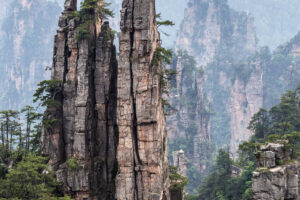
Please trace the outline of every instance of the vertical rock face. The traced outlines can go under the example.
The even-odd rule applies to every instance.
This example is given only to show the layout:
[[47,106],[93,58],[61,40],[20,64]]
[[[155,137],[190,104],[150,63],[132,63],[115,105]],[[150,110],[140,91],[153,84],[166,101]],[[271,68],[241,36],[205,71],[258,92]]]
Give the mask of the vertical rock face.
[[177,49],[186,49],[191,55],[195,57],[199,66],[205,66],[212,61],[217,53],[223,48],[228,48],[225,50],[234,52],[236,57],[244,56],[250,53],[254,53],[256,49],[256,37],[253,26],[253,18],[250,17],[243,13],[239,13],[229,8],[225,0],[216,1],[212,0],[190,0],[186,9],[184,19],[179,32],[175,45]]
[[[246,62],[246,70],[239,68],[239,63],[249,56],[255,53],[257,43],[253,23],[253,18],[245,13],[235,11],[228,7],[227,0],[214,1],[216,0],[190,0],[185,11],[185,18],[181,26],[176,42],[176,50],[180,49],[187,50],[189,54],[195,57],[197,68],[201,67],[205,68],[204,78],[197,80],[197,87],[203,96],[207,95],[212,105],[212,111],[214,114],[210,118],[206,119],[207,127],[208,134],[217,145],[222,145],[230,143],[229,147],[235,157],[238,144],[243,140],[248,139],[251,134],[247,129],[248,124],[253,114],[257,112],[262,105],[263,92],[262,77],[262,71],[258,64],[255,69]],[[245,73],[245,77],[236,77],[241,72]],[[205,99],[201,99],[202,104],[206,104]],[[192,161],[195,162],[200,159],[196,159]]]
[[[258,162],[259,168],[253,172],[252,184],[253,198],[255,200],[298,200],[299,196],[298,187],[298,179],[299,167],[297,163],[292,163],[289,159],[289,156],[283,144],[269,143],[270,144],[261,147],[259,152],[256,155]],[[289,162],[291,164],[280,165],[279,163]]]
[[167,150],[165,124],[165,119],[161,96],[160,76],[162,72],[162,65],[152,65],[152,61],[156,48],[160,47],[160,39],[155,20],[155,0],[124,0],[122,5],[121,16],[120,53],[118,72],[118,112],[117,116],[119,131],[119,143],[117,153],[119,171],[116,180],[117,191],[116,196],[117,199],[151,199],[156,200],[168,198],[167,189]]
[[230,91],[230,99],[227,108],[230,118],[230,127],[231,133],[230,148],[233,158],[237,158],[238,145],[244,141],[248,140],[252,135],[251,131],[247,128],[252,117],[259,109],[263,107],[263,72],[259,64],[260,63],[252,63],[252,72],[248,75],[247,80],[238,77],[234,81],[231,86]]
[[47,108],[44,118],[48,120],[54,120],[49,128],[45,125],[42,137],[42,152],[50,157],[49,163],[56,172],[58,179],[64,183],[65,191],[80,200],[86,199],[151,200],[158,200],[169,199],[168,190],[168,169],[166,147],[167,149],[164,111],[161,98],[162,90],[160,83],[162,70],[162,64],[153,65],[152,61],[155,51],[160,45],[160,40],[155,19],[155,0],[132,1],[123,1],[121,27],[119,66],[116,60],[116,52],[113,42],[113,36],[107,22],[94,22],[89,25],[89,38],[78,39],[81,20],[71,14],[76,11],[76,0],[65,0],[65,8],[59,21],[59,28],[55,37],[53,66],[51,80],[57,82],[57,92],[53,99],[60,102],[59,106]]
[[[117,64],[115,50],[113,43],[113,36],[107,22],[102,25],[102,21],[90,25],[90,34],[88,39],[79,39],[77,29],[80,22],[74,17],[70,17],[72,12],[76,11],[76,0],[67,0],[65,3],[65,8],[59,21],[59,28],[55,37],[54,53],[51,80],[60,80],[60,91],[54,97],[56,101],[60,102],[60,106],[52,107],[48,107],[45,113],[45,120],[55,120],[51,127],[44,127],[42,138],[42,148],[44,154],[49,155],[50,159],[49,163],[56,172],[59,180],[63,182],[65,191],[73,196],[77,199],[114,199],[115,191],[114,179],[117,171],[116,151],[118,139],[118,128],[116,124],[117,88]],[[99,31],[96,27],[100,27]]]
[[50,73],[45,71],[45,67],[50,65],[51,61],[51,53],[53,41],[52,36],[55,32],[57,24],[57,19],[61,10],[59,6],[55,3],[42,0],[4,0],[0,2],[0,38],[0,85],[2,86],[0,89],[0,109],[19,109],[24,105],[32,103],[32,96],[37,84],[42,80],[49,78]]
[[183,176],[186,176],[187,170],[187,158],[186,158],[183,150],[178,150],[180,151],[174,151],[173,154],[173,166],[177,167],[178,169],[178,173]]
[[[176,77],[171,82],[171,88],[169,98],[169,100],[171,107],[167,120],[169,147],[171,152],[183,149],[189,162],[187,175],[198,173],[198,175],[193,178],[189,176],[189,185],[187,186],[187,190],[191,190],[190,185],[196,184],[200,182],[201,178],[200,174],[205,174],[210,166],[211,146],[210,129],[209,122],[211,114],[210,114],[208,101],[205,96],[202,89],[202,83],[204,79],[204,70],[201,68],[197,68],[194,58],[185,51],[178,51],[171,67],[172,69],[177,71]],[[191,172],[191,168],[196,171]]]

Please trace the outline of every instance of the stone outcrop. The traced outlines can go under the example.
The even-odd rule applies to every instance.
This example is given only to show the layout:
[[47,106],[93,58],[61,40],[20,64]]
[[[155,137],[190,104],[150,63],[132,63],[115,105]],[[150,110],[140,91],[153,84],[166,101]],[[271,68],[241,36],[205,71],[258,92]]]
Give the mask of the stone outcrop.
[[42,139],[42,148],[44,154],[49,155],[50,159],[49,164],[56,172],[58,179],[63,182],[65,191],[77,199],[113,199],[115,192],[115,185],[114,181],[117,171],[116,151],[118,142],[118,128],[116,124],[117,94],[117,69],[116,52],[113,42],[113,36],[109,27],[108,23],[104,23],[100,20],[90,25],[90,34],[88,38],[79,39],[77,29],[80,24],[79,20],[74,17],[70,17],[73,12],[76,11],[76,0],[67,0],[65,3],[65,8],[59,20],[59,28],[55,37],[53,62],[51,79],[55,81],[59,79],[61,89],[54,97],[56,101],[60,102],[60,106],[52,107],[48,107],[45,113],[45,119],[49,120],[56,119],[50,128],[44,127]]
[[[206,164],[202,161],[206,159],[206,152],[209,148],[210,140],[210,128],[209,123],[210,117],[208,101],[207,101],[202,90],[203,75],[203,71],[197,69],[195,65],[195,60],[185,52],[179,52],[176,56],[173,62],[173,65],[171,69],[176,70],[177,74],[172,83],[169,99],[172,109],[167,119],[168,133],[168,137],[170,141],[173,141],[181,139],[181,143],[189,143],[184,150],[188,159],[193,161],[194,167],[199,171],[206,170]],[[173,149],[177,151],[180,149]]]
[[119,171],[116,180],[117,188],[116,199],[151,199],[156,200],[168,198],[168,186],[167,144],[165,119],[161,96],[162,92],[160,81],[160,76],[162,72],[162,64],[154,65],[152,61],[156,48],[160,47],[160,38],[155,20],[155,0],[149,0],[137,1],[133,0],[125,0],[122,5],[121,16],[120,51],[118,74],[118,112],[117,116],[119,131],[119,142],[117,156]]
[[[256,62],[245,66],[245,68],[251,69],[251,72],[244,78],[240,77],[236,77],[235,81],[230,83],[231,87],[229,88],[230,92],[230,97],[229,102],[227,106],[227,111],[230,117],[230,128],[231,132],[230,147],[230,151],[233,157],[233,158],[237,158],[238,145],[244,141],[248,140],[253,134],[247,127],[252,117],[259,109],[263,107],[263,71],[260,66],[260,64]],[[219,85],[222,85],[221,81]]]
[[171,200],[182,200],[184,199],[185,191],[185,185],[184,181],[186,181],[187,171],[187,162],[188,162],[187,158],[186,158],[183,150],[181,148],[181,150],[173,152],[173,165],[174,169],[172,169],[176,171],[175,175],[173,170],[173,173],[171,170],[170,174],[172,175],[169,176],[173,177],[180,176],[180,178],[171,178],[170,185],[170,196]]
[[181,175],[186,177],[187,173],[187,158],[186,158],[183,150],[178,150],[180,151],[174,151],[173,154],[173,166],[178,168],[178,173]]
[[76,12],[77,0],[66,0],[64,10],[59,20],[59,28],[55,37],[53,62],[51,80],[57,83],[54,95],[54,101],[59,102],[59,106],[48,106],[44,116],[45,120],[51,121],[51,125],[43,127],[42,142],[42,152],[50,157],[49,165],[56,173],[59,180],[63,182],[64,192],[79,200],[90,199],[143,200],[169,200],[168,187],[168,178],[167,149],[164,112],[161,97],[160,75],[162,70],[161,64],[153,65],[152,61],[156,48],[160,46],[160,40],[155,19],[155,0],[144,0],[139,2],[132,0],[124,0],[121,15],[120,54],[118,63],[116,57],[116,50],[113,44],[114,38],[108,23],[99,18],[90,10],[91,18],[98,19],[88,25],[88,37],[79,37],[82,20],[72,13]]
[[[252,183],[253,199],[256,200],[298,200],[299,196],[298,187],[298,181],[299,167],[298,163],[292,162],[290,161],[289,154],[286,150],[284,144],[274,143],[269,143],[269,144],[261,146],[259,151],[256,154],[257,161],[259,167],[253,173]],[[289,164],[282,164],[284,163],[291,163]]]

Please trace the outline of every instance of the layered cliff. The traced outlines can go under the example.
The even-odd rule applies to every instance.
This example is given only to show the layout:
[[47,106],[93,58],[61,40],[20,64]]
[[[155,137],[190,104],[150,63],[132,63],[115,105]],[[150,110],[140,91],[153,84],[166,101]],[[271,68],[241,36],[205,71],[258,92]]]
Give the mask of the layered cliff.
[[175,46],[175,50],[182,49],[187,50],[191,55],[195,57],[198,65],[201,66],[205,66],[213,60],[215,56],[219,51],[224,50],[234,55],[235,59],[241,58],[242,56],[249,55],[249,53],[254,53],[256,49],[256,37],[253,25],[253,18],[243,13],[237,12],[229,8],[226,0],[215,1],[211,0],[190,0],[185,11],[184,19],[181,25],[177,38]]
[[[174,129],[175,137],[171,136],[170,141],[170,149],[182,148],[174,138],[178,138],[179,133],[187,139],[194,138],[186,147],[190,148],[192,142],[194,148],[192,152],[185,147],[185,152],[191,163],[188,174],[192,177],[191,170],[195,169],[203,175],[210,169],[213,148],[211,141],[221,147],[225,144],[229,144],[234,154],[240,141],[247,139],[251,134],[247,129],[247,125],[251,117],[262,106],[262,83],[261,70],[248,70],[247,67],[251,68],[260,69],[254,62],[246,62],[239,65],[242,60],[255,53],[256,49],[256,37],[253,25],[253,18],[245,13],[237,12],[229,8],[226,1],[222,1],[204,0],[198,1],[190,0],[185,11],[185,17],[181,25],[176,42],[175,47],[176,51],[182,52],[186,51],[190,58],[194,58],[193,62],[187,62],[187,58],[178,57],[172,67],[178,71],[175,88],[171,93],[171,105],[175,107],[178,112],[177,116],[168,118],[168,125]],[[245,77],[239,75],[239,71],[243,71]],[[176,128],[176,122],[180,127]]]
[[116,102],[117,64],[112,34],[108,24],[102,22],[102,18],[97,20],[96,10],[83,10],[82,13],[94,19],[94,23],[88,24],[88,36],[84,38],[80,38],[81,32],[77,30],[85,23],[83,16],[79,19],[72,16],[76,9],[76,1],[68,0],[65,3],[65,8],[59,20],[59,28],[55,37],[53,62],[51,80],[60,81],[60,90],[54,97],[56,101],[60,102],[59,106],[51,107],[47,108],[44,118],[47,120],[56,120],[52,125],[44,128],[42,139],[43,153],[49,155],[50,159],[49,164],[55,170],[59,180],[64,183],[65,192],[69,193],[77,199],[91,199],[95,198],[102,199],[114,199],[115,184],[113,180],[117,173],[116,156],[117,141],[118,130],[116,126]]
[[0,65],[1,73],[0,77],[1,83],[0,94],[1,92],[0,101],[1,101],[0,108],[5,109],[7,108],[18,109],[23,106],[32,102],[32,96],[33,92],[36,88],[36,84],[42,80],[49,77],[49,72],[45,72],[45,67],[50,65],[51,61],[51,53],[53,40],[51,36],[55,33],[57,19],[61,8],[55,3],[42,0],[30,0],[14,1],[10,0],[8,1],[1,1],[0,6],[1,17],[0,18]]
[[166,127],[162,99],[162,87],[161,83],[162,69],[161,63],[157,58],[157,48],[160,47],[160,39],[155,18],[156,14],[155,9],[155,0],[149,0],[138,1],[130,0],[124,0],[122,5],[121,16],[120,51],[118,74],[118,110],[117,114],[119,133],[119,142],[117,154],[119,170],[116,180],[117,186],[117,191],[116,195],[117,199],[167,199],[168,195],[168,171]]
[[271,199],[278,200],[298,200],[299,198],[298,184],[299,164],[295,161],[291,161],[288,149],[281,143],[270,143],[266,145],[261,147],[260,146],[260,150],[256,155],[258,162],[258,167],[253,173],[252,183],[253,199],[256,200],[267,200]]
[[59,180],[63,182],[64,191],[77,199],[130,199],[134,200],[141,199],[169,199],[168,186],[167,142],[166,137],[164,112],[161,98],[162,92],[160,81],[162,70],[161,62],[152,62],[157,48],[160,47],[160,40],[155,19],[155,0],[133,1],[124,1],[121,13],[121,27],[119,64],[116,57],[116,50],[113,44],[114,37],[108,23],[103,21],[104,1],[84,1],[79,12],[76,7],[76,0],[66,0],[64,10],[59,20],[59,28],[55,37],[51,81],[57,84],[53,99],[60,104],[53,106],[48,106],[43,119],[52,123],[44,126],[42,138],[42,149],[44,154],[50,157],[49,164],[56,173]]
[[177,74],[171,82],[171,87],[169,97],[169,101],[170,105],[169,114],[167,117],[168,137],[169,143],[169,152],[176,151],[183,149],[189,161],[187,175],[189,178],[189,183],[187,188],[190,192],[199,183],[204,174],[206,174],[211,165],[212,148],[211,144],[209,120],[211,116],[210,105],[202,90],[202,84],[204,76],[204,69],[200,68],[197,68],[195,59],[185,51],[179,51],[175,56],[171,69],[176,70]]

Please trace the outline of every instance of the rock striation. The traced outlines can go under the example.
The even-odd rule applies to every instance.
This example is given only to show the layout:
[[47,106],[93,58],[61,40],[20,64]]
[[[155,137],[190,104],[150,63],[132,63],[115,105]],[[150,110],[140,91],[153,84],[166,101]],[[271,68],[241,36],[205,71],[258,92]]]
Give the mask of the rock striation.
[[[202,127],[207,127],[205,135],[212,139],[217,145],[222,145],[230,143],[230,150],[234,158],[236,155],[237,147],[241,141],[248,139],[251,134],[247,127],[251,117],[262,105],[263,92],[262,89],[262,70],[249,70],[245,73],[247,77],[235,77],[241,70],[236,66],[246,58],[256,52],[257,48],[257,41],[253,23],[253,19],[249,14],[232,10],[225,0],[216,1],[212,0],[190,0],[185,11],[185,17],[181,25],[175,45],[175,50],[186,50],[188,54],[194,57],[196,62],[196,68],[206,70],[202,78],[197,77],[197,88],[202,93],[198,95],[208,97],[200,99],[202,105],[211,103],[210,113],[215,113],[208,117],[202,118]],[[247,67],[251,68],[250,64],[246,63]],[[200,159],[196,159],[192,162],[195,162]],[[260,68],[259,64],[256,68]],[[197,110],[201,110],[198,106]],[[253,82],[256,85],[252,86]]]
[[[82,22],[77,16],[77,0],[65,0],[64,9],[59,20],[59,28],[55,37],[51,80],[56,81],[57,87],[54,97],[55,102],[59,102],[59,106],[48,106],[43,119],[51,122],[51,126],[43,126],[42,141],[42,152],[50,157],[49,165],[56,172],[58,180],[62,182],[66,193],[79,200],[91,199],[142,200],[165,200],[169,199],[168,186],[167,144],[165,126],[165,117],[161,97],[160,75],[162,71],[162,64],[153,65],[152,60],[156,50],[160,45],[160,41],[155,20],[155,0],[136,1],[132,0],[124,0],[121,15],[120,54],[118,63],[116,56],[116,50],[113,44],[114,37],[108,23],[98,16],[96,11],[90,10],[88,12],[94,20],[87,26],[88,36],[83,38],[79,35]],[[100,5],[104,2],[99,0]]]
[[[286,150],[284,144],[274,143],[269,143],[269,144],[261,146],[259,151],[256,155],[258,167],[253,173],[252,183],[253,199],[256,200],[298,200],[299,196],[298,187],[298,180],[299,168],[298,163],[294,163],[290,161],[289,154]],[[282,164],[284,163],[291,163],[289,164]]]
[[52,107],[48,107],[45,113],[45,120],[57,119],[51,127],[44,127],[42,138],[42,148],[44,154],[49,155],[50,159],[49,164],[56,172],[58,179],[64,183],[65,191],[77,199],[113,199],[115,190],[115,186],[114,180],[117,170],[116,152],[118,139],[118,129],[116,123],[116,109],[117,97],[116,93],[117,75],[117,65],[115,49],[113,42],[113,36],[109,27],[108,23],[104,23],[100,20],[89,26],[90,34],[88,38],[84,39],[79,39],[77,29],[81,22],[75,17],[70,17],[72,13],[76,11],[76,0],[67,0],[65,3],[65,8],[59,20],[59,28],[55,37],[53,62],[51,80],[57,80],[61,81],[61,89],[54,97],[56,101],[60,102],[60,106]]
[[256,36],[253,23],[253,18],[245,13],[240,13],[233,10],[229,7],[226,0],[215,1],[213,0],[190,0],[184,14],[184,19],[181,25],[176,41],[175,48],[176,50],[183,49],[188,51],[191,55],[195,57],[198,65],[201,66],[205,66],[210,63],[222,48],[225,48],[235,54],[236,58],[247,55],[250,53],[255,53],[256,49]]
[[[170,114],[167,119],[167,125],[169,130],[168,137],[172,144],[179,140],[178,142],[187,144],[184,150],[188,159],[193,161],[194,167],[199,171],[205,170],[206,166],[205,161],[207,157],[205,153],[209,149],[209,145],[211,141],[210,134],[210,128],[209,124],[210,120],[209,106],[208,101],[205,97],[202,88],[202,83],[204,78],[202,70],[196,68],[195,60],[186,52],[180,52],[176,55],[171,68],[177,72],[176,76],[171,84],[171,91],[169,97],[171,108]],[[178,151],[180,149],[174,149],[174,151]]]
[[160,45],[160,39],[155,18],[155,0],[149,0],[137,1],[135,0],[125,0],[122,5],[121,16],[120,51],[118,74],[118,109],[117,116],[119,131],[119,143],[117,151],[117,158],[119,167],[119,171],[116,180],[117,188],[116,199],[151,199],[156,200],[168,198],[168,183],[167,144],[165,119],[163,106],[161,97],[162,93],[161,81],[162,68],[161,64],[156,65],[152,62],[156,50]]

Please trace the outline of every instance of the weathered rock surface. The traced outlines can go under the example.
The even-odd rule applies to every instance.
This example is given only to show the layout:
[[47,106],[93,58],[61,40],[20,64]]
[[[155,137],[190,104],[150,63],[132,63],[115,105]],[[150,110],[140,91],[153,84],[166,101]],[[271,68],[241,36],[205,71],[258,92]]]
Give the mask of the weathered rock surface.
[[[245,78],[238,77],[233,81],[235,82],[227,83],[231,85],[229,89],[230,91],[230,98],[228,104],[226,107],[230,117],[230,128],[231,132],[230,147],[230,151],[232,154],[233,158],[237,158],[238,145],[244,141],[248,140],[253,134],[247,127],[252,117],[259,109],[263,107],[263,71],[258,63],[252,63],[245,66],[245,68],[251,69],[251,72]],[[222,82],[219,83],[222,85]]]
[[[246,78],[233,78],[236,68],[235,64],[255,53],[257,44],[255,31],[253,24],[253,18],[248,14],[232,10],[228,5],[226,1],[202,0],[190,0],[185,11],[185,18],[181,26],[175,45],[177,50],[187,50],[190,55],[194,56],[197,63],[197,68],[203,67],[205,71],[203,78],[197,80],[197,87],[202,94],[207,96],[212,105],[212,111],[215,115],[201,119],[205,123],[203,127],[208,127],[205,135],[207,135],[211,138],[219,145],[230,143],[230,150],[234,157],[236,156],[237,147],[241,141],[248,139],[251,134],[247,126],[253,114],[257,112],[262,105],[262,70],[259,69],[248,74]],[[202,105],[206,103],[205,99],[201,99]],[[195,162],[200,159],[194,159],[193,162]],[[217,141],[222,137],[222,141]],[[223,127],[230,127],[228,129]],[[248,83],[245,79],[249,80]]]
[[54,54],[51,80],[61,80],[60,90],[54,97],[56,101],[60,102],[60,106],[48,107],[45,113],[45,119],[50,120],[55,119],[50,128],[45,125],[42,137],[42,152],[50,157],[49,165],[55,170],[59,180],[64,183],[65,192],[80,200],[88,199],[147,200],[169,200],[168,187],[167,140],[166,141],[165,119],[161,96],[160,76],[162,69],[161,64],[152,65],[152,59],[156,48],[160,46],[160,41],[155,20],[155,0],[135,1],[131,0],[123,2],[121,21],[120,52],[119,65],[116,59],[116,52],[113,42],[113,36],[107,22],[98,21],[89,25],[90,33],[88,38],[79,40],[78,31],[79,21],[70,14],[76,10],[76,0],[66,0],[65,8],[59,21],[59,28],[55,37]]
[[[187,173],[187,159],[183,150],[181,148],[181,150],[173,152],[173,165],[176,169],[176,174],[182,176],[182,177],[186,177]],[[182,200],[184,199],[185,191],[185,187],[183,186],[180,187],[179,185],[183,184],[184,179],[172,179],[171,177],[170,184],[170,196],[171,200]],[[170,172],[171,175],[169,176],[172,176],[172,173]]]
[[162,90],[160,83],[160,75],[162,72],[162,65],[153,65],[152,61],[156,48],[160,46],[160,38],[155,20],[155,0],[144,0],[140,1],[132,0],[124,0],[122,5],[121,16],[120,51],[118,74],[118,112],[117,116],[119,131],[119,142],[117,155],[119,170],[116,180],[117,189],[116,196],[117,199],[142,199],[146,200],[151,199],[153,200],[168,199],[168,180],[167,147],[166,130],[165,119],[161,96]]
[[186,158],[183,150],[178,150],[180,151],[174,151],[173,154],[173,166],[177,167],[178,169],[178,173],[181,175],[186,177],[187,169],[187,158]]
[[253,198],[255,200],[298,200],[299,196],[298,187],[298,181],[299,167],[298,163],[294,163],[281,165],[278,163],[288,162],[290,158],[287,151],[283,144],[269,143],[269,144],[261,147],[259,152],[256,155],[258,163],[259,168],[253,172],[252,184]]
[[239,13],[229,8],[226,1],[200,0],[190,0],[186,9],[184,19],[181,25],[176,42],[176,50],[181,49],[187,50],[191,55],[195,57],[199,66],[205,66],[211,62],[219,51],[226,46],[228,51],[232,51],[232,53],[236,53],[237,58],[255,52],[257,43],[253,23],[253,18],[243,13]]
[[[51,80],[62,80],[61,90],[54,98],[61,103],[59,107],[48,107],[45,113],[45,119],[58,119],[50,128],[44,127],[44,132],[42,137],[43,153],[50,156],[49,164],[56,172],[59,180],[63,182],[65,191],[78,199],[114,199],[115,191],[115,185],[114,180],[117,171],[116,150],[118,142],[118,128],[116,124],[117,88],[117,69],[116,52],[113,42],[113,38],[108,23],[102,24],[101,20],[95,24],[90,24],[90,38],[79,40],[77,36],[78,32],[77,29],[79,21],[74,18],[70,17],[70,13],[76,10],[76,0],[67,0],[65,3],[65,8],[59,21],[59,28],[55,37],[54,53]],[[101,27],[97,31],[96,27]]]
[[211,138],[210,135],[210,114],[208,101],[205,97],[202,88],[202,83],[204,78],[203,71],[196,68],[195,60],[185,52],[179,52],[176,56],[171,67],[172,70],[176,70],[177,73],[171,85],[171,89],[169,98],[170,104],[172,108],[168,117],[167,116],[168,139],[170,140],[171,144],[170,148],[174,151],[180,150],[173,147],[173,143],[181,144],[186,147],[184,150],[187,157],[198,172],[202,172],[206,170],[207,166],[208,154],[210,147]]

